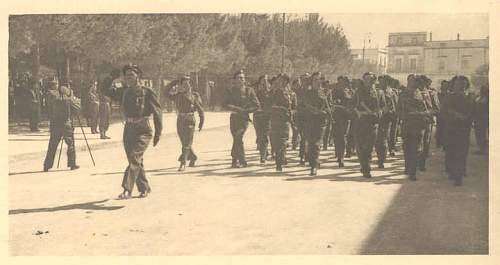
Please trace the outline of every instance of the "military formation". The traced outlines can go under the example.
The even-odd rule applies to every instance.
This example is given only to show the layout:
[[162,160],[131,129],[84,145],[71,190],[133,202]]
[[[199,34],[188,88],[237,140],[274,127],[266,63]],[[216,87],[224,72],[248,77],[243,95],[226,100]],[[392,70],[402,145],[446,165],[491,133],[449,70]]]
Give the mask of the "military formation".
[[[371,178],[372,166],[383,170],[388,157],[394,157],[400,151],[404,160],[404,173],[411,180],[416,181],[418,172],[425,171],[432,143],[443,150],[445,159],[444,170],[455,185],[461,186],[465,176],[470,137],[473,129],[479,150],[475,154],[488,155],[489,124],[488,120],[489,94],[487,85],[481,87],[479,93],[471,93],[469,79],[464,76],[456,76],[449,80],[441,81],[439,91],[432,87],[432,80],[425,75],[411,74],[407,76],[406,85],[388,75],[376,75],[370,72],[365,73],[358,79],[339,75],[334,82],[326,79],[321,72],[307,73],[294,78],[282,73],[275,76],[261,75],[254,84],[249,85],[244,70],[235,72],[224,92],[223,107],[230,112],[230,132],[233,139],[231,151],[231,168],[248,167],[245,151],[244,136],[250,124],[254,126],[260,165],[273,162],[277,172],[283,172],[288,164],[288,159],[293,153],[298,156],[299,166],[309,166],[311,176],[317,175],[320,168],[320,152],[333,151],[332,155],[339,168],[343,168],[345,159],[356,155],[359,163],[360,177]],[[140,84],[142,71],[137,65],[129,64],[118,70],[114,70],[100,82],[93,82],[80,99],[74,95],[70,82],[48,81],[43,96],[37,92],[29,76],[23,76],[24,92],[28,98],[30,129],[37,132],[41,105],[46,107],[50,123],[50,139],[43,167],[45,172],[52,168],[59,144],[67,143],[68,167],[72,170],[77,169],[74,138],[75,116],[80,124],[81,101],[87,103],[84,113],[93,134],[99,133],[101,139],[110,139],[106,134],[109,127],[112,101],[119,104],[124,125],[123,142],[128,164],[125,170],[122,183],[123,191],[118,198],[129,199],[136,185],[141,197],[147,197],[151,190],[145,174],[143,156],[151,140],[156,147],[162,132],[162,108],[157,92]],[[172,101],[177,111],[177,132],[182,146],[178,160],[180,173],[188,167],[195,167],[198,158],[193,149],[194,136],[196,128],[201,131],[205,122],[205,117],[201,95],[192,88],[189,74],[167,85],[162,93]],[[154,130],[150,124],[149,116],[153,116]],[[117,87],[114,82],[120,78],[121,86]],[[286,152],[291,149],[299,152]]]
[[231,112],[230,121],[230,129],[233,137],[232,156],[232,168],[247,167],[243,140],[250,121],[250,113],[253,113],[253,122],[256,134],[256,142],[261,166],[274,159],[276,171],[281,172],[287,163],[287,148],[298,149],[299,165],[310,167],[310,176],[316,176],[320,166],[319,155],[330,147],[334,147],[334,156],[340,168],[344,167],[344,159],[356,154],[360,165],[360,177],[371,178],[372,160],[375,156],[377,168],[384,168],[388,156],[395,157],[400,145],[404,161],[404,173],[410,180],[417,181],[417,172],[426,170],[426,165],[430,155],[431,144],[434,137],[437,146],[445,152],[445,169],[449,178],[455,185],[460,186],[466,173],[466,166],[471,130],[474,129],[479,150],[477,154],[486,155],[488,146],[488,85],[482,87],[478,96],[470,92],[470,83],[466,76],[456,76],[449,80],[442,81],[439,93],[432,86],[432,80],[424,75],[410,74],[407,78],[407,86],[401,85],[399,81],[388,75],[377,76],[370,72],[363,74],[360,79],[350,79],[346,76],[339,76],[335,83],[325,79],[320,72],[307,73],[293,80],[285,73],[272,77],[263,74],[252,87],[246,84],[244,71],[238,71],[234,76],[233,85],[226,90],[225,108]]

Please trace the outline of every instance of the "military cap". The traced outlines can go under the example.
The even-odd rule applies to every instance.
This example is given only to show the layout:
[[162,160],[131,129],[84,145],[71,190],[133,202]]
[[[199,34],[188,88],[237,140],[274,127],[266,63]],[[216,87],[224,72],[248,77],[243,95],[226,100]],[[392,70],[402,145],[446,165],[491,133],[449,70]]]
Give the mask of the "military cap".
[[320,76],[321,78],[321,72],[317,71],[319,72],[315,72],[309,77],[313,78],[317,76]]
[[125,65],[122,70],[122,73],[125,75],[126,72],[130,70],[131,71],[135,72],[137,75],[141,75],[142,73],[142,71],[137,64],[133,64],[131,63],[126,65]]
[[342,81],[349,82],[349,78],[346,76],[339,76],[337,79],[338,82]]
[[61,87],[60,85],[59,91],[62,95],[66,96],[70,96],[71,94],[71,88],[70,90],[67,86],[63,85]]
[[376,75],[372,72],[365,72],[362,77],[364,79],[365,77],[369,75],[370,77],[371,75],[371,78],[374,82],[377,78]]
[[240,75],[244,75],[244,71],[242,70],[240,70],[236,72],[235,73],[233,76],[233,78],[236,78]]
[[187,74],[185,74],[180,80],[180,81],[189,80],[190,80],[190,76]]
[[120,74],[120,69],[113,69],[110,73],[110,75],[114,77],[118,77]]
[[454,89],[454,83],[459,80],[461,80],[465,81],[466,84],[464,88],[462,89],[466,90],[470,87],[470,83],[468,78],[465,76],[461,75],[457,75],[452,78],[449,84],[451,89]]
[[285,84],[289,84],[290,82],[290,77],[286,74],[285,74],[282,73],[278,75],[277,78],[281,78],[285,83]]

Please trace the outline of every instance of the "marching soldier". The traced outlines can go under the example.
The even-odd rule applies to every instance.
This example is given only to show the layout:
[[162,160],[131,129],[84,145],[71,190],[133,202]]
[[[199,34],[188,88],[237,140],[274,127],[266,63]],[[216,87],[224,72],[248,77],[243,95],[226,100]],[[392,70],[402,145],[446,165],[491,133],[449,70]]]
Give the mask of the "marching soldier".
[[40,97],[41,99],[40,91],[37,81],[30,78],[26,83],[27,87],[26,87],[28,98],[27,97],[28,102],[28,106],[30,130],[32,132],[38,132],[40,131],[38,127],[39,126],[40,118]]
[[489,127],[489,88],[488,84],[481,86],[479,96],[477,96],[474,102],[474,123],[475,135],[477,143],[479,150],[474,154],[484,155],[488,155],[488,149]]
[[260,105],[256,95],[254,89],[246,85],[244,72],[241,70],[234,74],[233,78],[235,83],[234,86],[228,89],[225,94],[224,107],[232,111],[230,117],[230,128],[233,138],[233,142],[231,154],[232,158],[232,167],[236,168],[240,166],[245,167],[247,166],[247,162],[245,156],[243,137],[248,127],[248,123],[250,122],[249,113],[251,113],[258,109]]
[[395,93],[390,86],[391,79],[388,75],[378,76],[379,88],[378,92],[381,97],[384,97],[385,105],[383,109],[381,118],[378,126],[377,135],[375,146],[376,151],[378,160],[378,168],[384,168],[384,164],[386,159],[388,146],[389,133],[392,123],[396,123],[396,107],[397,101]]
[[267,159],[268,155],[268,151],[269,139],[271,107],[272,103],[271,94],[271,86],[268,80],[268,75],[264,75],[258,78],[257,88],[256,95],[260,104],[260,108],[253,113],[253,120],[256,136],[257,147],[259,151],[260,157],[260,161],[261,165],[265,163]]
[[389,129],[388,142],[389,156],[394,157],[397,150],[396,146],[397,142],[398,135],[400,131],[400,126],[399,128],[400,121],[397,112],[397,106],[399,99],[399,95],[401,87],[399,81],[399,80],[391,78],[390,85],[392,92],[392,96],[395,103],[395,107],[394,105],[396,111],[392,117]]
[[321,142],[323,138],[327,124],[327,119],[329,119],[331,115],[331,111],[325,90],[321,86],[321,72],[314,72],[310,78],[311,89],[307,92],[305,100],[303,104],[306,112],[306,132],[308,151],[307,153],[310,167],[311,167],[310,175],[315,176],[320,165],[319,158]]
[[50,81],[49,84],[48,99],[49,115],[50,123],[49,127],[50,133],[50,137],[47,151],[44,163],[44,171],[46,172],[52,168],[57,149],[60,141],[64,140],[67,145],[67,166],[72,170],[78,169],[79,167],[76,163],[76,156],[74,138],[74,128],[72,122],[72,115],[80,109],[80,103],[67,86],[62,86],[57,90],[55,81]]
[[[436,139],[436,146],[441,149],[444,145],[444,137],[446,124],[442,114],[440,113],[439,113],[436,118],[436,131],[435,135]],[[444,79],[441,83],[440,91],[438,94],[438,98],[440,103],[440,107],[441,109],[444,101],[447,96],[449,87],[449,81],[445,80]]]
[[292,139],[292,150],[296,150],[299,142],[299,130],[298,130],[296,114],[298,105],[297,96],[295,90],[290,88],[289,91],[291,95],[292,106],[291,104],[292,111],[291,115],[292,115],[291,119]]
[[[324,151],[328,150],[328,146],[331,146],[331,142],[333,137],[333,130],[334,122],[332,118],[328,118],[324,136],[323,137],[323,151]],[[328,99],[330,107],[332,104],[332,89],[328,80],[322,82],[322,87],[324,90],[324,92]]]
[[306,73],[301,77],[298,80],[295,92],[297,99],[296,123],[300,140],[299,145],[299,153],[300,165],[305,165],[305,161],[308,160],[307,155],[307,138],[306,134],[307,130],[307,113],[305,108],[305,104],[307,97],[308,92],[310,89],[310,74]]
[[449,178],[455,181],[455,186],[461,186],[466,172],[466,163],[469,146],[470,132],[472,123],[473,107],[473,99],[465,93],[470,84],[468,79],[464,76],[454,76],[450,82],[450,94],[445,98],[445,102],[443,104],[443,115],[446,120],[447,128],[445,132],[445,136],[446,140],[445,145],[445,150],[447,158],[447,166]]
[[88,102],[88,114],[90,121],[91,132],[92,134],[96,134],[98,133],[97,128],[98,124],[99,112],[99,96],[97,90],[97,86],[96,82],[92,82],[92,84],[89,89],[87,98]]
[[199,93],[192,90],[190,83],[190,77],[186,75],[180,81],[179,85],[174,84],[167,93],[167,95],[174,103],[178,112],[177,117],[177,132],[182,145],[182,150],[179,159],[180,165],[178,171],[184,171],[187,160],[189,160],[189,167],[194,167],[197,157],[193,150],[192,146],[196,122],[194,112],[197,111],[200,119],[198,126],[199,131],[202,130],[204,122],[204,113],[201,102],[201,97]]
[[344,76],[339,76],[337,79],[338,82],[332,94],[333,118],[335,122],[333,132],[334,130],[334,139],[335,151],[338,164],[339,167],[344,167],[344,158],[346,146],[346,142],[349,131],[350,122],[350,118],[352,114],[353,102],[353,94],[350,88],[350,83],[348,77]]
[[[99,84],[99,130],[101,139],[109,139],[111,138],[105,134],[109,128],[111,112],[111,101],[110,97],[106,93],[113,85],[113,81],[120,76],[120,69],[116,69],[111,72],[109,76],[105,77]],[[117,101],[123,104],[122,99],[115,98]]]
[[[430,87],[432,80],[425,76],[422,75],[417,77],[423,80],[418,84],[420,84],[419,88],[421,92],[426,103],[427,107],[431,112],[433,116],[439,115],[439,108],[440,110],[439,101],[437,95],[434,90]],[[419,170],[424,171],[426,170],[426,160],[429,156],[430,152],[430,147],[432,135],[432,130],[434,123],[434,119],[430,119],[428,123],[424,133],[423,144],[423,150],[420,157],[419,162]]]
[[375,144],[377,131],[377,125],[379,122],[381,116],[381,112],[385,105],[383,96],[380,96],[375,87],[376,76],[372,73],[368,72],[363,75],[363,84],[360,89],[358,89],[356,97],[356,111],[358,114],[358,118],[356,121],[356,142],[358,159],[359,159],[361,167],[361,172],[365,178],[371,178],[370,165],[372,158],[372,152]]
[[[129,165],[126,168],[122,182],[123,192],[119,195],[119,199],[130,199],[135,183],[140,193],[140,197],[147,197],[151,190],[147,179],[145,173],[143,162],[143,156],[152,138],[154,147],[159,143],[162,130],[162,112],[158,97],[152,89],[140,85],[139,80],[142,73],[141,69],[135,64],[130,64],[123,67],[122,72],[124,76],[124,80],[125,86],[120,89],[110,86],[102,86],[102,90],[104,95],[122,103],[121,107],[126,120],[123,136],[123,142]],[[154,127],[154,137],[149,121],[150,115],[153,115]],[[116,71],[109,77],[112,78],[116,76]]]
[[292,93],[289,84],[289,77],[284,74],[280,74],[272,81],[272,96],[271,101],[272,105],[271,112],[271,141],[275,155],[276,171],[282,171],[282,167],[286,162],[286,150],[289,137],[290,125],[292,121]]
[[[353,108],[353,110],[349,118],[350,124],[350,125],[347,137],[346,146],[346,151],[345,158],[349,158],[354,154],[356,154],[356,138],[355,136],[356,132],[357,118],[358,118],[355,110]],[[353,106],[355,107],[356,102],[355,101],[355,94],[356,96],[358,90],[363,86],[363,81],[360,79],[352,79],[351,84],[351,93],[353,96]]]
[[423,150],[423,136],[428,123],[431,118],[431,113],[427,106],[424,97],[418,88],[423,80],[416,75],[412,74],[407,77],[407,87],[401,95],[398,107],[403,123],[402,133],[403,139],[403,147],[405,163],[405,174],[408,174],[410,180],[416,180],[416,176],[418,160]]

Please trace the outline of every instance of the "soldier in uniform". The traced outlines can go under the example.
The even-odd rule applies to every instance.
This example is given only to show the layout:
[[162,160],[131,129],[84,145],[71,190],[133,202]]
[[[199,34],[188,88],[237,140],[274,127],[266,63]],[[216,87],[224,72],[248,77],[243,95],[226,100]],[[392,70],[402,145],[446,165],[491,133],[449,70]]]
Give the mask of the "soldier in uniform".
[[[440,107],[439,104],[439,100],[435,91],[430,87],[432,80],[426,76],[422,75],[417,77],[423,81],[417,83],[420,84],[419,88],[421,92],[426,103],[427,107],[431,112],[433,116],[439,115],[439,111]],[[430,119],[426,127],[423,138],[423,150],[419,159],[419,170],[424,171],[426,170],[426,161],[429,156],[430,152],[430,147],[432,135],[432,130],[434,123],[434,119]]]
[[305,161],[308,160],[307,155],[307,139],[306,135],[307,121],[307,115],[305,107],[305,103],[310,86],[310,74],[307,73],[298,79],[298,81],[295,92],[297,99],[297,108],[295,117],[300,141],[299,144],[299,153],[300,165],[305,165]]
[[177,132],[181,142],[182,146],[181,154],[178,160],[180,163],[179,171],[184,171],[186,163],[189,159],[189,167],[194,167],[197,157],[193,150],[192,146],[196,123],[194,112],[197,111],[200,119],[198,126],[199,132],[203,128],[204,120],[204,112],[202,106],[200,93],[192,90],[190,83],[190,77],[187,75],[180,79],[180,85],[174,84],[167,93],[167,96],[173,101],[176,106],[177,112]]
[[[291,105],[292,111],[291,123],[292,135],[292,150],[296,150],[298,146],[299,140],[299,130],[298,130],[296,114],[298,105],[297,96],[296,92],[294,91],[297,89],[290,88],[289,91],[291,95],[292,107]],[[295,84],[296,88],[300,84],[298,80],[299,79],[297,79],[293,81],[297,84]],[[292,82],[292,86],[294,85]]]
[[[445,127],[446,127],[445,123],[445,119],[444,119],[442,114],[440,113],[439,113],[436,118],[436,131],[435,135],[436,139],[436,146],[441,149],[444,145],[444,141]],[[440,108],[442,108],[442,105],[446,98],[448,93],[449,81],[445,80],[444,79],[441,83],[440,92],[438,93],[438,97],[440,104]]]
[[[101,139],[110,139],[110,137],[106,135],[106,133],[109,127],[110,122],[111,110],[111,99],[107,95],[105,91],[108,91],[113,85],[113,81],[119,77],[120,73],[119,69],[116,69],[111,72],[109,76],[105,77],[99,84],[99,130]],[[116,98],[117,101],[123,104],[122,99]]]
[[352,114],[353,102],[353,96],[348,77],[344,76],[339,76],[337,79],[337,85],[334,90],[332,94],[333,118],[335,122],[333,132],[334,130],[334,138],[335,152],[339,168],[340,167],[344,167],[344,158],[346,146],[346,142],[349,131],[350,119]]
[[275,155],[276,171],[282,171],[282,167],[286,162],[286,150],[289,137],[290,125],[292,122],[292,93],[289,86],[290,78],[285,74],[280,74],[272,81],[271,114],[271,120],[270,124],[271,128],[271,142]]
[[445,98],[443,105],[443,115],[446,120],[447,126],[445,133],[446,142],[445,143],[445,150],[447,158],[447,165],[449,178],[455,181],[455,185],[461,186],[466,172],[466,163],[469,146],[470,133],[472,124],[473,108],[473,99],[465,93],[469,86],[469,80],[464,76],[454,76],[450,82],[451,93]]
[[391,78],[387,75],[378,76],[379,88],[378,92],[381,97],[384,97],[385,105],[382,111],[382,115],[379,122],[376,141],[375,146],[376,151],[378,160],[378,168],[384,168],[384,164],[386,159],[388,148],[389,131],[392,125],[392,123],[396,123],[397,118],[396,115],[396,106],[397,102],[396,95],[390,86]]
[[399,112],[403,121],[402,135],[403,137],[403,147],[405,163],[405,174],[409,175],[410,180],[416,180],[416,176],[418,160],[423,150],[423,140],[424,132],[432,116],[431,112],[428,108],[422,93],[417,89],[423,84],[420,84],[423,80],[416,75],[410,74],[407,79],[407,88],[402,92],[398,106]]
[[244,72],[241,70],[234,74],[233,78],[235,83],[232,87],[226,90],[224,102],[224,107],[231,111],[230,120],[230,128],[233,139],[233,143],[231,152],[232,160],[232,167],[235,168],[241,166],[246,168],[247,164],[244,148],[243,137],[248,127],[248,123],[250,122],[249,114],[259,109],[260,105],[254,89],[246,85]]
[[392,98],[395,104],[394,108],[396,112],[392,115],[389,129],[388,142],[388,146],[389,156],[394,157],[397,150],[396,146],[397,142],[398,135],[400,131],[399,127],[400,121],[397,112],[397,105],[399,100],[400,86],[399,80],[391,78],[390,79],[390,85],[392,92]]
[[479,149],[475,154],[484,155],[488,155],[489,126],[489,88],[488,84],[484,84],[486,85],[481,86],[479,95],[475,98],[474,103],[474,124],[475,134],[477,145]]
[[41,108],[40,100],[41,96],[37,81],[30,78],[26,84],[27,85],[26,90],[28,98],[27,98],[29,118],[30,130],[32,132],[38,132],[40,131],[38,127],[40,120],[40,106]]
[[370,165],[372,158],[372,152],[375,144],[377,131],[377,125],[380,119],[382,110],[385,106],[384,102],[385,100],[383,96],[380,96],[375,87],[376,76],[372,73],[368,72],[363,75],[363,84],[356,94],[356,107],[355,109],[358,115],[358,119],[356,119],[356,131],[355,135],[356,139],[357,154],[361,167],[361,172],[365,178],[371,178]]
[[[323,137],[323,151],[324,151],[328,150],[328,146],[331,146],[331,142],[333,137],[333,129],[334,123],[333,118],[328,118],[327,120],[327,124],[325,129],[325,133]],[[325,95],[327,96],[330,107],[332,104],[332,87],[330,86],[330,82],[327,80],[322,82],[322,87],[324,90]]]
[[257,85],[256,95],[260,104],[260,108],[253,113],[253,121],[256,134],[257,149],[259,150],[260,158],[260,163],[265,164],[268,156],[269,134],[270,129],[271,101],[271,86],[268,80],[268,75],[262,75],[259,79]]
[[305,100],[303,104],[306,112],[306,132],[308,152],[307,151],[309,163],[311,168],[310,175],[315,176],[320,165],[319,158],[321,142],[323,138],[327,124],[327,119],[331,118],[331,110],[325,90],[321,87],[322,83],[320,78],[322,73],[316,72],[311,75],[310,79],[311,89],[307,92]]
[[358,90],[363,86],[363,81],[360,79],[352,79],[351,84],[351,94],[354,96],[353,101],[353,110],[349,118],[349,123],[350,123],[347,137],[346,146],[346,151],[345,158],[349,158],[354,154],[356,154],[356,136],[355,138],[356,131],[356,127],[357,123],[356,122],[358,117],[354,109],[356,103],[355,96],[356,95]]
[[50,123],[49,127],[50,133],[50,137],[47,151],[44,163],[44,171],[46,172],[52,168],[58,145],[61,140],[65,141],[67,145],[67,166],[72,170],[78,169],[79,167],[76,163],[76,156],[74,140],[74,128],[72,122],[72,115],[80,109],[80,103],[67,86],[62,86],[56,89],[57,82],[51,81],[49,84],[48,99],[49,115]]
[[97,84],[96,82],[92,82],[92,84],[89,89],[88,92],[87,98],[88,102],[88,114],[90,121],[91,133],[93,134],[97,134],[98,132],[97,130],[99,114],[99,96],[97,90]]
[[[152,191],[146,178],[143,162],[143,156],[152,138],[154,147],[158,144],[162,130],[162,112],[158,97],[152,89],[140,85],[139,80],[142,73],[141,69],[135,64],[130,64],[123,67],[122,72],[124,76],[124,88],[118,89],[110,85],[102,87],[104,94],[114,100],[122,102],[123,113],[126,120],[123,135],[123,142],[129,165],[127,167],[125,171],[122,183],[123,191],[119,196],[120,199],[130,199],[135,183],[140,193],[140,197],[146,197]],[[149,121],[150,115],[153,115],[154,127],[154,137]]]

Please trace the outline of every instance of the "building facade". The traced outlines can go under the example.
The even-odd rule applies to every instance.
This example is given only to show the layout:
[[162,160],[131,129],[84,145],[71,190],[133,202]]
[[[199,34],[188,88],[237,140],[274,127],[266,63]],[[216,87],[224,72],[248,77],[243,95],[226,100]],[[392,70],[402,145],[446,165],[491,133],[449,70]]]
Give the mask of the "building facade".
[[489,43],[488,38],[482,39],[477,39],[461,40],[458,33],[456,40],[447,40],[433,41],[431,32],[427,40],[427,32],[403,32],[401,33],[389,33],[388,56],[388,66],[387,73],[405,83],[407,75],[411,73],[420,74],[424,74],[430,77],[435,84],[439,83],[443,80],[447,80],[458,74],[470,77],[479,66],[489,63]]
[[351,54],[353,61],[358,64],[365,64],[374,65],[376,69],[377,74],[385,74],[387,71],[387,50],[380,48],[366,48],[364,49],[351,49]]

